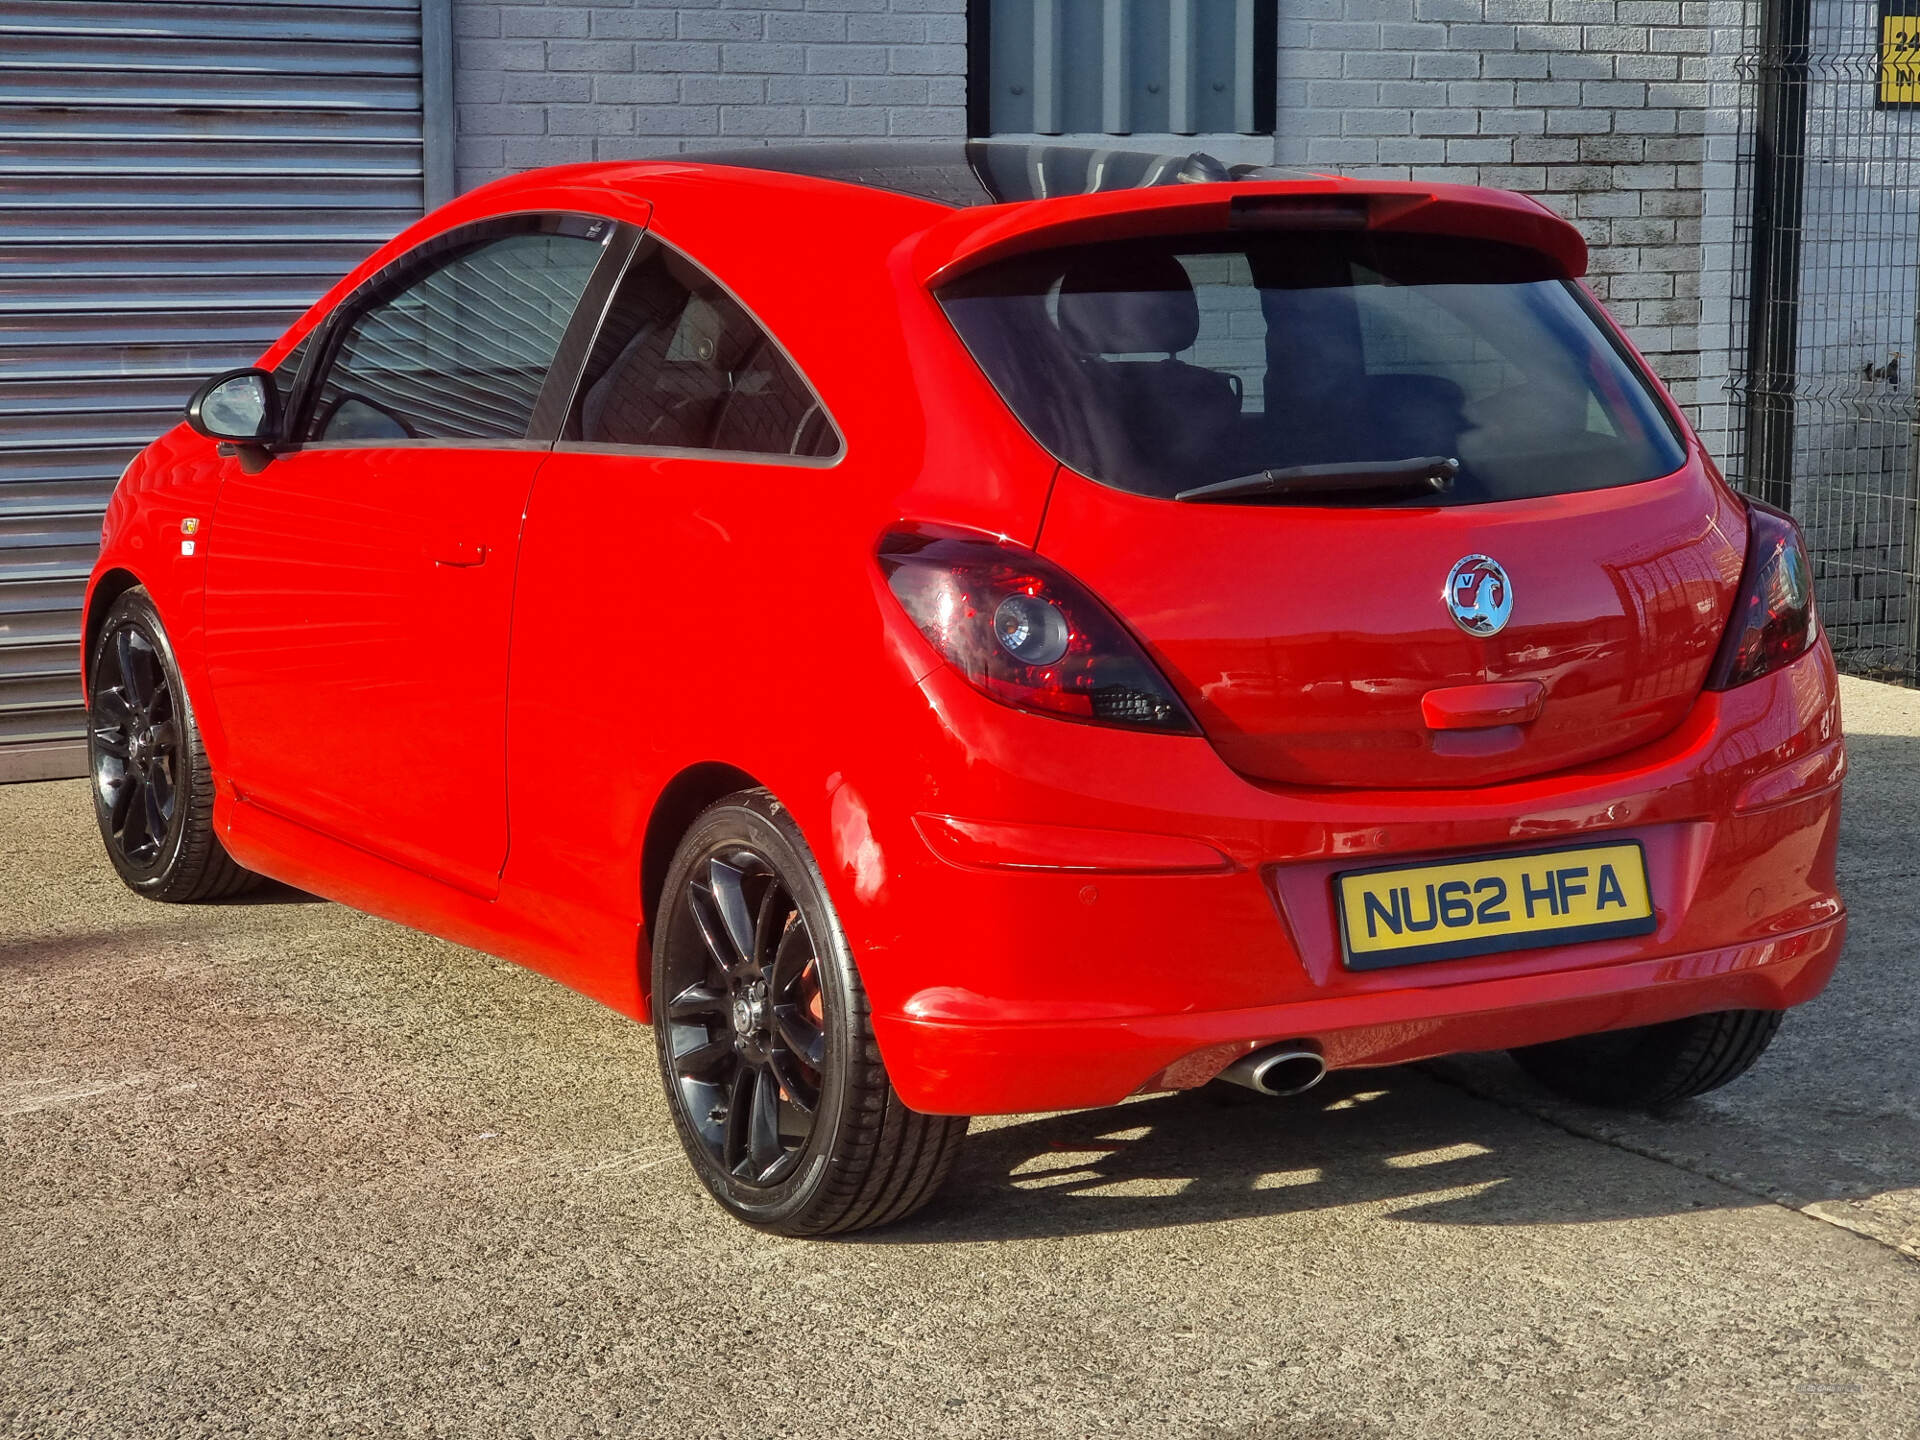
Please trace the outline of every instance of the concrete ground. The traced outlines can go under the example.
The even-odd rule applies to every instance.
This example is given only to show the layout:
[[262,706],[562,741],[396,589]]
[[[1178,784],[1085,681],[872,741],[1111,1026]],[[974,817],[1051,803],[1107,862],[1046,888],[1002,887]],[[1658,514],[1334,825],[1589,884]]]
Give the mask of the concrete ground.
[[1291,1103],[1184,1094],[1088,1114],[978,1122],[958,1172],[934,1208],[895,1230],[829,1244],[771,1240],[728,1221],[693,1180],[672,1140],[645,1031],[520,969],[282,890],[245,904],[171,910],[134,900],[104,863],[79,782],[0,788],[0,1434],[29,1436],[324,1435],[1129,1435],[1234,1437],[1920,1435],[1920,928],[1909,888],[1920,882],[1920,695],[1849,682],[1852,756],[1843,864],[1854,938],[1829,994],[1794,1014],[1755,1073],[1668,1118],[1625,1120],[1551,1102],[1498,1056],[1340,1077]]

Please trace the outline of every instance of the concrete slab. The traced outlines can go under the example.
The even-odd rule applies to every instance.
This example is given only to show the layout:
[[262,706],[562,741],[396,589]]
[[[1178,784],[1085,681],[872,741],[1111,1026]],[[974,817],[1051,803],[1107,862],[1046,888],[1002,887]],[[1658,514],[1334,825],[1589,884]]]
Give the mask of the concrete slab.
[[1844,678],[1843,709],[1852,766],[1844,794],[1840,871],[1850,922],[1847,949],[1830,988],[1814,1002],[1791,1013],[1762,1062],[1741,1081],[1658,1118],[1624,1117],[1554,1101],[1502,1056],[1442,1062],[1435,1071],[1483,1096],[1513,1104],[1580,1134],[1667,1160],[1877,1239],[1920,1258],[1920,692]]
[[1920,1266],[1906,1256],[1916,1175],[1916,922],[1910,905],[1920,697],[1848,686],[1856,746],[1846,858],[1856,942],[1831,995],[1797,1015],[1753,1076],[1665,1121],[1618,1122],[1549,1105],[1499,1060],[1343,1076],[1293,1103],[1208,1094],[1144,1099],[1108,1112],[981,1122],[949,1190],[919,1221],[871,1237],[829,1244],[769,1240],[724,1219],[683,1166],[665,1116],[646,1032],[524,971],[283,890],[246,904],[168,910],[127,895],[98,854],[82,784],[0,788],[0,1435],[1094,1435],[1277,1437],[1920,1434]]

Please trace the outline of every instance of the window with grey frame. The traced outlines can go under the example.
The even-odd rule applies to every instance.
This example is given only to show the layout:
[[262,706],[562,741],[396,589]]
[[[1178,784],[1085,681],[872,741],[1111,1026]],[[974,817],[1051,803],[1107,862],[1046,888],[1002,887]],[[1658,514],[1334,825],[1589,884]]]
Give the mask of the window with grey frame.
[[1277,0],[969,0],[968,127],[972,136],[1035,134],[1273,134],[1276,116]]

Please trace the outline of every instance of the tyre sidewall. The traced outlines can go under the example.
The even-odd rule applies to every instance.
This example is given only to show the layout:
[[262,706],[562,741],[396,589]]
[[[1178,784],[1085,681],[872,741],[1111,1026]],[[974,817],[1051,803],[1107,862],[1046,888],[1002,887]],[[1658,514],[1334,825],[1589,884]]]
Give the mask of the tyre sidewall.
[[[666,879],[652,949],[651,972],[656,1048],[669,1111],[694,1169],[714,1197],[735,1216],[757,1227],[778,1228],[807,1210],[821,1192],[857,1096],[852,1094],[851,1075],[868,1030],[849,948],[813,857],[787,810],[768,795],[749,793],[730,797],[704,811],[683,840]],[[717,847],[738,842],[756,850],[776,867],[799,906],[814,941],[826,1014],[826,1065],[814,1126],[793,1175],[774,1186],[744,1186],[714,1161],[684,1113],[669,1049],[669,1023],[659,1009],[665,998],[667,954],[690,875]]]

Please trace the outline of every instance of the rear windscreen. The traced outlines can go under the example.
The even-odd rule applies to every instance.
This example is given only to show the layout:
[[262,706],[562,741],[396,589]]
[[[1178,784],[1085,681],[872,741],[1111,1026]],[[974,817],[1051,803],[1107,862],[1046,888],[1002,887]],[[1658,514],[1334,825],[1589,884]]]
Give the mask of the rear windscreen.
[[1025,255],[974,271],[941,290],[938,298],[966,345],[1024,426],[1061,461],[1096,479],[1136,493],[1163,496],[1265,471],[1307,466],[1370,466],[1434,456],[1459,462],[1451,488],[1438,496],[1348,496],[1345,503],[1466,504],[1619,486],[1671,473],[1685,461],[1683,447],[1647,385],[1598,323],[1580,292],[1544,258],[1516,247],[1436,236],[1296,231],[1119,242]]

